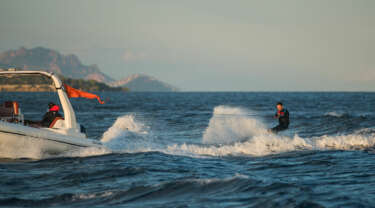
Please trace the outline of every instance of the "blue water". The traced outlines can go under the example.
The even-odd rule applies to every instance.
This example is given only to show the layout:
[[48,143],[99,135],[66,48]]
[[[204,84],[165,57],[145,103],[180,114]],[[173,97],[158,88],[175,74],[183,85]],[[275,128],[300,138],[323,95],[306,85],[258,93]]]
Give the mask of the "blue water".
[[[101,93],[107,104],[101,105],[94,100],[76,99],[72,100],[79,122],[85,126],[89,137],[102,141],[107,149],[83,149],[54,156],[49,156],[27,153],[31,158],[0,159],[0,207],[7,207],[375,207],[375,112],[375,93],[258,93]],[[57,101],[57,97],[48,93],[1,93],[0,100],[18,100],[27,119],[40,119],[49,101]],[[274,105],[278,101],[283,101],[291,115],[290,129],[278,135],[268,134],[266,129],[276,125],[277,121],[273,119]]]

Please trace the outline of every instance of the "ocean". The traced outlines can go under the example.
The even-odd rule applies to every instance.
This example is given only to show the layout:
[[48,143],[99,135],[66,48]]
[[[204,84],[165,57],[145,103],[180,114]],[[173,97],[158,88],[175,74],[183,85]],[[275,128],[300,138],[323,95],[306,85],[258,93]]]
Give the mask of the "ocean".
[[[102,141],[106,148],[88,148],[52,156],[41,155],[30,147],[30,152],[14,152],[6,159],[0,159],[0,207],[182,207],[368,207],[375,207],[375,93],[347,92],[233,92],[136,93],[107,92],[99,94],[107,103],[102,105],[95,100],[72,98],[78,121],[86,128],[88,137]],[[26,119],[40,120],[50,101],[57,102],[57,97],[50,93],[5,93],[1,92],[0,101],[18,100]],[[277,101],[282,101],[290,113],[291,124],[289,129],[277,135],[271,134],[266,131],[278,123],[273,117]]]

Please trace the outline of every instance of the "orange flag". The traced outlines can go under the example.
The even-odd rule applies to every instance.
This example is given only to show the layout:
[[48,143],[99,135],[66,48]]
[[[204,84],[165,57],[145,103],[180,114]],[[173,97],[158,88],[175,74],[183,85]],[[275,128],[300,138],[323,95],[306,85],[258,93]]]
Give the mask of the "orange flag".
[[100,97],[94,94],[82,91],[71,87],[71,86],[64,84],[65,89],[69,98],[73,98],[82,97],[90,99],[94,99],[96,98],[100,104],[104,104],[104,101],[101,100]]

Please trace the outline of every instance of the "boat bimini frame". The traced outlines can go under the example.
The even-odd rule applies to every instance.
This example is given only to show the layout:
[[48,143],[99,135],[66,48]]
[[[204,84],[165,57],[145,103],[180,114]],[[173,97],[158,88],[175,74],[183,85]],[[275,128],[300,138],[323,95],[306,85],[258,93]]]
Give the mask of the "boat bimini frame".
[[3,75],[41,75],[50,78],[53,82],[53,84],[57,92],[64,114],[64,116],[65,128],[76,133],[80,133],[80,127],[77,123],[75,113],[68,97],[65,91],[64,86],[62,82],[57,76],[52,73],[43,71],[18,71],[12,68],[11,68],[7,70],[9,71],[0,71],[0,76]]

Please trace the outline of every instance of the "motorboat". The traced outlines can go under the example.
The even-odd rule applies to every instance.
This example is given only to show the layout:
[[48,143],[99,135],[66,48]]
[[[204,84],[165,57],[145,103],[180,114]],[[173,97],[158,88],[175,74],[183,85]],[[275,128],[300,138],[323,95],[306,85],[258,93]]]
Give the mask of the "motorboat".
[[6,71],[0,71],[0,76],[11,77],[17,77],[34,75],[43,77],[51,80],[51,86],[57,94],[63,111],[63,116],[55,118],[51,124],[47,127],[27,125],[25,121],[24,116],[19,104],[16,100],[12,101],[7,101],[0,106],[0,158],[39,158],[45,155],[56,155],[81,148],[93,147],[100,148],[104,148],[100,141],[92,139],[88,139],[82,126],[77,122],[75,113],[65,89],[64,85],[57,75],[44,71],[18,71],[11,68]]

